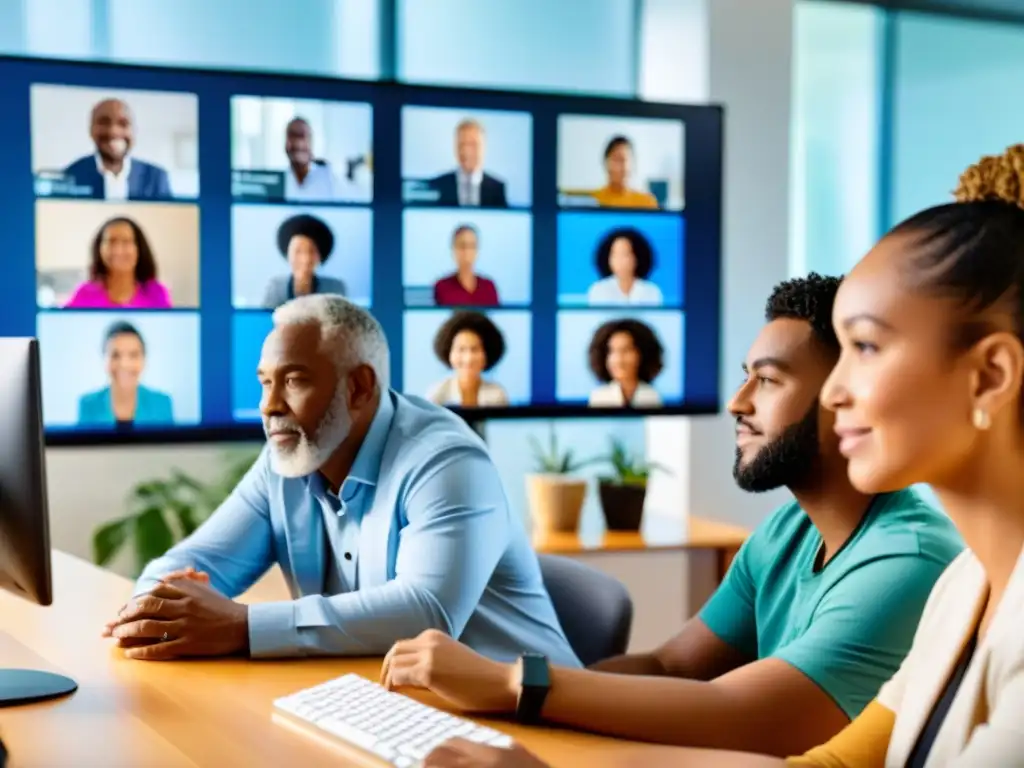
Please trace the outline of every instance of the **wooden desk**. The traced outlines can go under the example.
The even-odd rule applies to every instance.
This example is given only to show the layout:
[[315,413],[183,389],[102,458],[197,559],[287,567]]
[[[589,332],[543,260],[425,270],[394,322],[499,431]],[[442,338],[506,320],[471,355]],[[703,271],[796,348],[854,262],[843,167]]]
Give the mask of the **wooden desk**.
[[720,582],[739,548],[750,534],[742,527],[696,517],[684,519],[646,514],[640,532],[618,532],[605,530],[602,521],[587,517],[577,533],[557,533],[537,534],[533,536],[534,549],[543,554],[576,555],[591,552],[639,552],[651,550],[711,550],[715,556],[717,576]]
[[[350,671],[375,679],[379,669],[379,659],[354,659],[274,662],[235,660],[153,663],[127,661],[100,634],[102,624],[130,597],[131,582],[70,556],[55,551],[53,566],[55,604],[45,610],[2,592],[0,598],[0,666],[27,667],[63,672],[78,680],[81,689],[71,697],[46,703],[0,710],[0,733],[11,754],[11,768],[154,768],[215,767],[376,765],[355,755],[301,735],[270,720],[272,699]],[[529,728],[501,721],[497,725],[554,766],[632,766],[654,768],[659,765],[759,768],[773,763],[751,756],[665,748],[552,729]],[[439,703],[424,694],[424,701]]]

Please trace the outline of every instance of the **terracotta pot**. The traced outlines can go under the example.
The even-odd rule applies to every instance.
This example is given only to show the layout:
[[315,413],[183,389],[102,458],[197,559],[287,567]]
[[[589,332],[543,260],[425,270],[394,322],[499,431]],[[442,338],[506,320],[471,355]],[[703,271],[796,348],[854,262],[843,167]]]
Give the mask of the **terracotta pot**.
[[601,505],[604,515],[607,529],[611,531],[639,531],[641,526],[646,493],[646,485],[624,485],[602,479],[599,483],[599,492]]
[[587,487],[586,481],[580,478],[561,474],[531,474],[526,477],[528,502],[533,520],[535,533],[556,532],[577,532]]

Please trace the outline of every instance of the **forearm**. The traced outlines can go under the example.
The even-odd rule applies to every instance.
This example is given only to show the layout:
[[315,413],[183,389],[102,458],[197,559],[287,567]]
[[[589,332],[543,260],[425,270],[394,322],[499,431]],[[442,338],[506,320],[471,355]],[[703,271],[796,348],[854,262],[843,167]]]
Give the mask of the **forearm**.
[[383,654],[398,640],[413,637],[428,629],[438,629],[448,634],[461,629],[452,627],[447,612],[430,592],[394,581],[380,587],[330,597],[310,596],[293,601],[255,604],[249,607],[249,635],[250,655],[255,658],[271,658]]
[[588,667],[594,671],[628,675],[663,676],[668,674],[665,668],[654,654],[624,654],[603,660]]
[[774,729],[786,730],[786,722],[792,716],[784,712],[755,712],[715,683],[663,677],[636,676],[557,668],[552,670],[550,690],[543,709],[544,720],[621,738],[683,746],[762,752],[770,752],[764,734]]

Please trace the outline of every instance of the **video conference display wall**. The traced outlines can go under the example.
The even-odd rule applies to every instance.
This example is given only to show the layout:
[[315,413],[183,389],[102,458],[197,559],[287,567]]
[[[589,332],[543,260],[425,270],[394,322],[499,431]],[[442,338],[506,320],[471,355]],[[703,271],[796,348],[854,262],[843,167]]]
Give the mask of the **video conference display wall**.
[[0,335],[37,335],[41,345],[45,420],[50,438],[108,439],[111,434],[231,437],[251,432],[260,415],[256,366],[274,307],[305,293],[339,293],[374,312],[390,338],[394,388],[480,417],[641,412],[700,413],[718,409],[721,111],[714,108],[232,74],[0,59],[0,99],[9,114],[0,124],[0,199],[8,212],[7,277],[0,285]]

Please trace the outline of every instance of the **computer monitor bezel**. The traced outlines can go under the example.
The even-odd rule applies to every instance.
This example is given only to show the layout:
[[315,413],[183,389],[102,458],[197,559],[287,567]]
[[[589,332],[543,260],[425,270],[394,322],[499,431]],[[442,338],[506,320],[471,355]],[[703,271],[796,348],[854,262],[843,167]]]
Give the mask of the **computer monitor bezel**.
[[[90,80],[89,73],[100,70],[117,72],[125,90],[159,90],[146,82],[148,78],[166,78],[171,74],[185,79],[197,77],[231,78],[249,83],[248,89],[232,88],[225,96],[257,95],[269,97],[288,96],[344,101],[365,101],[376,104],[373,94],[381,89],[398,89],[403,95],[401,106],[447,107],[460,101],[472,102],[463,109],[521,110],[534,103],[556,106],[564,114],[635,118],[666,118],[682,120],[686,126],[684,177],[692,175],[703,180],[700,196],[687,195],[687,208],[677,215],[688,216],[696,199],[713,235],[701,243],[702,268],[717,275],[716,292],[701,291],[701,300],[710,316],[718,318],[700,344],[701,365],[718,377],[722,331],[721,305],[722,281],[721,269],[724,109],[718,104],[684,105],[541,91],[511,91],[404,83],[392,80],[355,80],[321,76],[234,69],[158,66],[89,61],[85,62],[0,55],[0,70],[7,61],[56,68],[67,76],[35,81],[70,86],[100,87]],[[264,437],[261,424],[236,421],[118,431],[52,427],[44,430],[48,446],[75,446],[258,441]],[[714,396],[656,408],[593,408],[583,405],[551,403],[510,407],[450,408],[473,424],[500,419],[622,418],[648,416],[707,415],[721,411],[722,392],[716,383]],[[373,210],[392,209],[392,215],[401,215],[402,199],[373,199]],[[696,121],[703,126],[699,152],[689,151],[690,126]],[[200,118],[210,105],[200,103]],[[403,354],[393,345],[393,354]],[[305,95],[312,89],[318,95]],[[188,90],[187,83],[177,90]]]
[[0,588],[43,606],[52,604],[51,552],[39,350],[36,338],[4,337],[0,339],[0,403],[4,417],[3,435],[0,439]]

